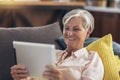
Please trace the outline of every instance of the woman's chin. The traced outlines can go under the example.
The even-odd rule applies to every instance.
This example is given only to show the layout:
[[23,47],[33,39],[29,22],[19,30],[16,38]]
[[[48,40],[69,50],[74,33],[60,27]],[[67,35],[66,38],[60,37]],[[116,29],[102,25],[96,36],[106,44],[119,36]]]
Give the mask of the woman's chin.
[[67,44],[72,45],[76,42],[73,41],[67,41]]
[[67,47],[72,49],[73,47],[74,49],[74,45],[72,44],[67,44]]

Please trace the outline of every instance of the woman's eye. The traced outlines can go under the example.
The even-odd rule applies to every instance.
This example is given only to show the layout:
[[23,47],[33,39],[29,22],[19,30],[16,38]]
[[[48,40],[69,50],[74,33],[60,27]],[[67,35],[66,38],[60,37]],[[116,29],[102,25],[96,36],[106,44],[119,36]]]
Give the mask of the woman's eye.
[[69,30],[69,28],[67,27],[63,28],[66,30]]
[[79,31],[81,29],[77,28],[72,29],[75,31]]

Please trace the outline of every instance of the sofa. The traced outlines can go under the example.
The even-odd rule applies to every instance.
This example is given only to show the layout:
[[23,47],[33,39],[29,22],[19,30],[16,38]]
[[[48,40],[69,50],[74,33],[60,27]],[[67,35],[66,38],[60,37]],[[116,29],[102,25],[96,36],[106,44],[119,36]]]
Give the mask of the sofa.
[[14,65],[15,63],[16,65],[15,52],[13,47],[13,43],[11,42],[16,41],[23,41],[32,42],[41,43],[54,44],[56,45],[56,49],[61,49],[61,45],[60,47],[59,45],[56,41],[56,39],[57,39],[62,36],[62,34],[61,30],[59,26],[59,23],[55,22],[57,23],[55,23],[48,25],[43,26],[31,27],[25,27],[9,28],[0,28],[0,80],[12,80],[12,78],[10,74],[10,67]]
[[[56,47],[56,49],[60,49],[64,50],[66,47],[63,39],[61,30],[58,22],[55,22],[55,23],[43,26],[31,27],[25,27],[9,28],[0,28],[0,80],[12,80],[12,78],[10,74],[10,67],[16,64],[15,49],[14,51],[13,45],[13,41],[23,41],[32,42],[41,43],[54,44]],[[85,41],[85,46],[89,44],[99,38],[90,38]],[[120,50],[120,45],[117,43],[113,43],[115,47],[113,47],[115,52],[116,49]],[[120,51],[116,51],[118,52],[116,53],[115,54],[120,56]],[[116,47],[117,45],[117,49]]]

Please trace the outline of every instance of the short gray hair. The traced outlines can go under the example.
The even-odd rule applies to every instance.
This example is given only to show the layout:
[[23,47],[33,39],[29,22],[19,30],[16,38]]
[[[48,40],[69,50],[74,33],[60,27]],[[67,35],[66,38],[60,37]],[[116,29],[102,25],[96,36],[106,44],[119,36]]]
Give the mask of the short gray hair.
[[87,30],[90,30],[92,32],[94,28],[94,19],[91,13],[85,10],[79,9],[76,9],[72,10],[65,14],[65,15],[62,20],[63,25],[65,26],[68,21],[73,17],[78,17],[76,16],[81,17],[85,20],[83,21],[85,21],[83,25],[85,26],[83,27]]

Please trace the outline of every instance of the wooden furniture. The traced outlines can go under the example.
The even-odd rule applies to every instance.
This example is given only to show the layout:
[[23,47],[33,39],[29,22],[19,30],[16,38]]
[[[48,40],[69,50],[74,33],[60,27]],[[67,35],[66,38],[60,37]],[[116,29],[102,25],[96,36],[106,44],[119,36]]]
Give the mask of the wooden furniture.
[[[32,2],[16,2],[12,1],[14,2],[0,2],[0,6],[6,6],[7,7],[8,5],[8,7],[11,6],[20,6],[18,7],[22,6],[20,7],[27,6],[42,6],[43,7],[44,6],[49,7],[47,6],[51,7],[55,7],[53,6],[58,7],[64,7],[64,8],[68,6],[71,7],[78,7],[76,6],[80,7],[81,5],[81,7],[85,6],[85,2],[84,1],[74,2],[60,2],[46,1]],[[6,7],[4,7],[2,7],[4,8]]]
[[89,8],[85,8],[92,13],[95,19],[95,29],[91,36],[96,37],[101,37],[109,33],[111,33],[114,41],[118,42],[119,44],[120,42],[120,30],[119,32],[120,28],[120,10],[119,9],[111,8],[96,8],[92,7],[91,9]]
[[65,14],[67,10],[68,11],[75,8],[83,8],[85,6],[85,2],[60,2],[45,1],[41,1],[37,2],[8,2],[10,3],[6,2],[0,2],[0,27],[20,27],[24,26],[28,27],[35,26],[40,26],[52,23],[56,21],[59,21],[64,14]]

